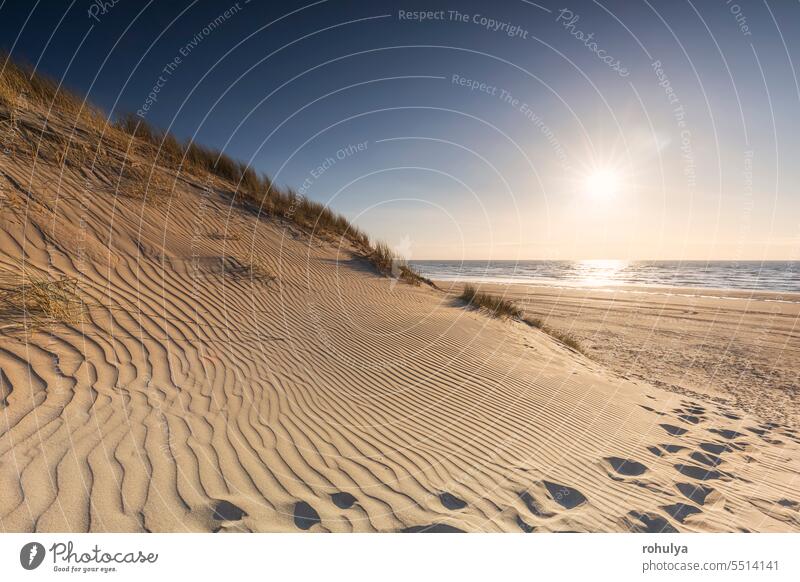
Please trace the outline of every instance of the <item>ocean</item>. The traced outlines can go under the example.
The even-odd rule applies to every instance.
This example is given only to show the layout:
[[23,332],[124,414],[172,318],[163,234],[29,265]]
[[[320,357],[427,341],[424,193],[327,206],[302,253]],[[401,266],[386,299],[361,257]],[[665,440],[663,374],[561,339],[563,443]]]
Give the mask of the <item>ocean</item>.
[[786,292],[800,292],[800,261],[603,261],[599,260],[581,261],[542,260],[520,261],[444,261],[409,261],[422,275],[435,280],[449,280],[577,287],[597,287],[627,285],[662,287],[681,287]]

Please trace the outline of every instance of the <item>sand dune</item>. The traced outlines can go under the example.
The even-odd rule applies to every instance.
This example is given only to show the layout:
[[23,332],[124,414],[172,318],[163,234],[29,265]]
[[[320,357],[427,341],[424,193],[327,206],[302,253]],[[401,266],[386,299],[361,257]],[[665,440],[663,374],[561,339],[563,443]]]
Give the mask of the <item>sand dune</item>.
[[0,266],[12,280],[21,260],[50,279],[76,278],[86,310],[80,323],[54,323],[33,329],[4,328],[0,344],[0,531],[800,531],[800,435],[789,427],[755,417],[735,407],[664,391],[641,379],[628,379],[521,323],[497,320],[467,309],[449,294],[381,277],[347,245],[318,239],[230,204],[221,184],[206,196],[202,178],[178,177],[169,196],[148,203],[119,191],[106,168],[71,168],[10,154],[0,157],[4,206],[0,223]]
[[[575,337],[591,357],[624,376],[643,380],[685,395],[702,397],[739,408],[747,413],[800,428],[800,394],[797,389],[800,355],[800,294],[788,293],[680,288],[622,287],[574,288],[520,285],[484,284],[486,292],[507,297],[522,306],[527,314]],[[439,282],[440,287],[456,294],[460,292],[460,284]]]

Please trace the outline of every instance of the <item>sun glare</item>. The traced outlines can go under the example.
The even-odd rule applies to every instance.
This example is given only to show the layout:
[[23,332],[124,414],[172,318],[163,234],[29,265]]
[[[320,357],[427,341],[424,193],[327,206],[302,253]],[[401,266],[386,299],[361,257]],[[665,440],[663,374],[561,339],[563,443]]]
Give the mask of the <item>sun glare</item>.
[[585,178],[584,188],[587,195],[596,198],[608,198],[614,196],[619,191],[620,181],[618,174],[614,171],[609,169],[596,169]]

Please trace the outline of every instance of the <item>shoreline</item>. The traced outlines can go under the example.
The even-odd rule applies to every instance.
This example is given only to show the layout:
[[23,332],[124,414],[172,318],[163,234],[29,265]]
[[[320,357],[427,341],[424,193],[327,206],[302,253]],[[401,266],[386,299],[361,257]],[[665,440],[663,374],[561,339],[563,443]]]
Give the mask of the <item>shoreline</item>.
[[640,284],[590,285],[575,285],[551,283],[536,281],[491,280],[476,278],[445,279],[433,277],[429,277],[441,287],[445,288],[455,285],[461,286],[468,283],[481,286],[529,288],[535,290],[551,290],[556,289],[571,292],[589,292],[608,293],[623,292],[650,295],[681,296],[689,297],[754,300],[787,303],[800,303],[800,291],[776,291],[772,290],[710,287],[675,286]]

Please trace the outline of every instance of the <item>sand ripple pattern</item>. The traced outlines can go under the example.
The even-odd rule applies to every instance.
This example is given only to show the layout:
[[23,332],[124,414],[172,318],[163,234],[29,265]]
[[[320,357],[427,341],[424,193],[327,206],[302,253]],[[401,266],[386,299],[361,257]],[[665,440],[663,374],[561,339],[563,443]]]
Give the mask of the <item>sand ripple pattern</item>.
[[800,435],[787,428],[621,378],[563,348],[539,331],[465,310],[444,294],[383,279],[338,242],[309,238],[202,193],[200,183],[180,179],[167,205],[152,206],[112,194],[102,176],[1,161],[0,170],[28,193],[25,208],[0,217],[0,267],[10,272],[21,259],[51,276],[77,277],[87,306],[83,323],[0,335],[0,531],[800,531]]

